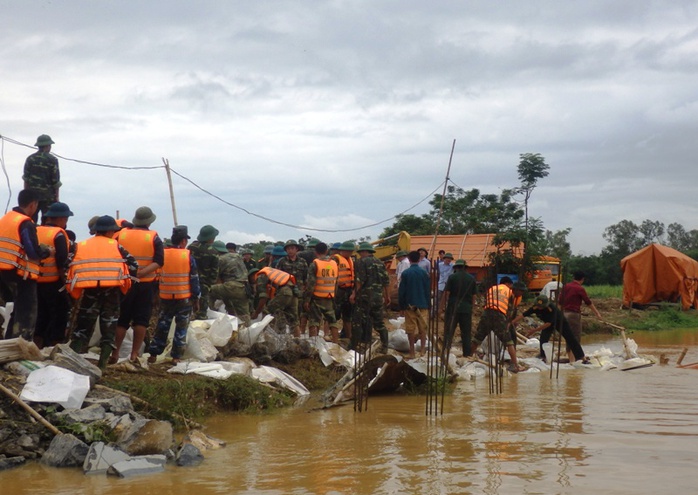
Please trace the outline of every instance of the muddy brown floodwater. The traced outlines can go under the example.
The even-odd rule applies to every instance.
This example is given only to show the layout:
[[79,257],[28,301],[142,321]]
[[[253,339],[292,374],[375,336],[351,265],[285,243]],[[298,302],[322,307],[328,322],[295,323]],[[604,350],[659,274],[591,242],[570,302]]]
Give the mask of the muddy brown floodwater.
[[[307,412],[315,403],[269,415],[253,416],[223,415],[209,419],[207,432],[228,442],[226,449],[208,452],[204,464],[196,468],[167,467],[166,473],[123,480],[102,476],[84,476],[80,470],[47,468],[35,463],[0,474],[0,494],[156,494],[160,495],[253,494],[443,494],[640,494],[695,493],[698,476],[698,370],[683,370],[673,367],[682,347],[690,347],[684,363],[698,362],[698,330],[633,333],[642,354],[667,355],[672,364],[628,371],[568,370],[552,381],[546,373],[527,373],[505,379],[502,395],[490,395],[487,379],[460,383],[453,395],[446,397],[443,416],[426,418],[424,397],[385,396],[369,398],[368,412],[354,413],[351,406]],[[602,345],[620,351],[620,341],[606,337],[584,337],[587,354]]]

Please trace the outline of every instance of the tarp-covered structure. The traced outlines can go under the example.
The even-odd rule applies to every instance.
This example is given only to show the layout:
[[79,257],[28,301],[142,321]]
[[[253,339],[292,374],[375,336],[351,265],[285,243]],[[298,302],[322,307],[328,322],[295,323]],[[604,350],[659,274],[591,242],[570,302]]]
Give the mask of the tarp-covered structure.
[[684,310],[694,307],[698,307],[698,261],[674,249],[656,243],[648,246],[627,256],[621,260],[621,268],[623,272],[623,305],[631,308],[633,304],[642,305],[663,301],[676,302],[680,301]]

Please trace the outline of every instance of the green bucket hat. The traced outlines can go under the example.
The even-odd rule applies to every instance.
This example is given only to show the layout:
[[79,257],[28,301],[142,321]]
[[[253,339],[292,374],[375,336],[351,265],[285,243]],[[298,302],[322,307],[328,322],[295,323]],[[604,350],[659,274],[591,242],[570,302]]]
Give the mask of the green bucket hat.
[[408,255],[408,252],[403,250],[401,250],[396,253],[396,257],[403,257]]
[[133,218],[132,223],[136,226],[148,226],[152,224],[155,220],[156,216],[148,206],[142,206],[137,209]]
[[196,239],[200,242],[206,242],[214,239],[220,233],[216,228],[210,225],[204,225],[200,230],[200,232]]
[[264,251],[263,249],[263,254],[272,254],[273,248],[274,246],[270,244],[270,245],[265,246]]
[[535,306],[542,307],[546,307],[549,305],[549,301],[547,296],[543,295],[539,295],[535,300],[533,304]]
[[46,212],[43,216],[45,217],[66,218],[74,215],[72,211],[69,208],[67,204],[60,202],[56,202],[51,204]]
[[444,254],[443,258],[450,258],[452,261],[454,258],[452,254],[447,252],[447,253]]
[[357,252],[366,251],[373,253],[375,253],[375,250],[372,244],[368,242],[361,242],[357,248]]
[[310,248],[314,248],[320,241],[319,239],[312,237],[308,242],[307,247]]
[[35,146],[40,147],[55,144],[54,142],[49,135],[43,134],[37,138],[37,140]]
[[275,245],[277,246],[274,246],[271,253],[273,257],[282,257],[286,256],[286,252],[283,246],[279,245]]
[[98,217],[92,229],[96,232],[100,233],[112,231],[117,232],[121,229],[116,222],[114,218],[108,215]]
[[217,252],[222,253],[228,253],[228,251],[226,247],[224,242],[220,240],[217,240],[213,242],[212,246]]
[[299,243],[292,239],[288,239],[290,240],[287,240],[283,247],[284,247],[284,252],[288,246],[296,246],[300,251],[302,248],[302,247]]
[[466,267],[467,265],[464,259],[459,259],[454,262],[454,266],[459,266]]
[[356,245],[351,241],[345,241],[337,248],[341,251],[352,251],[352,252],[356,249]]

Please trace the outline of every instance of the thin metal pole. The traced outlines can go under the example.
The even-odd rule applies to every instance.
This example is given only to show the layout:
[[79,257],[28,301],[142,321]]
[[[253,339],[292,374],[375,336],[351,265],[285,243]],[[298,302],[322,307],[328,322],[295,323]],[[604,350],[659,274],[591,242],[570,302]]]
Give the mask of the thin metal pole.
[[170,168],[168,159],[163,157],[162,160],[165,166],[166,173],[169,187],[169,191],[173,216],[174,226],[178,225],[175,201],[172,181]]

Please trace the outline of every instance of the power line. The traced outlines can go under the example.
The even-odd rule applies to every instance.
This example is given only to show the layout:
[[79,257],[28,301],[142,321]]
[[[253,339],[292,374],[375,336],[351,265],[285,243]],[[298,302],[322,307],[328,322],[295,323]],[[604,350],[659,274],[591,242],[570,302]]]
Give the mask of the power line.
[[[251,211],[243,207],[230,202],[201,186],[193,180],[170,167],[170,171],[202,192],[207,195],[226,205],[241,211],[247,214],[271,223],[303,231],[309,231],[333,233],[350,232],[354,232],[377,226],[395,219],[398,215],[402,215],[412,210],[434,195],[444,183],[443,181],[432,191],[427,195],[416,203],[399,213],[383,220],[359,227],[348,229],[322,229],[302,226],[279,221],[271,218]],[[141,170],[164,169],[165,165],[151,166],[124,166],[107,164],[65,157],[52,152],[53,155],[65,161],[105,168],[125,170]],[[13,139],[6,136],[0,135],[0,138],[3,142],[3,151],[4,149],[4,141],[17,145],[33,149],[37,148]],[[5,171],[7,179],[9,190],[9,177]],[[3,158],[2,163],[3,170],[5,169]],[[9,206],[9,196],[8,198],[8,208]]]

